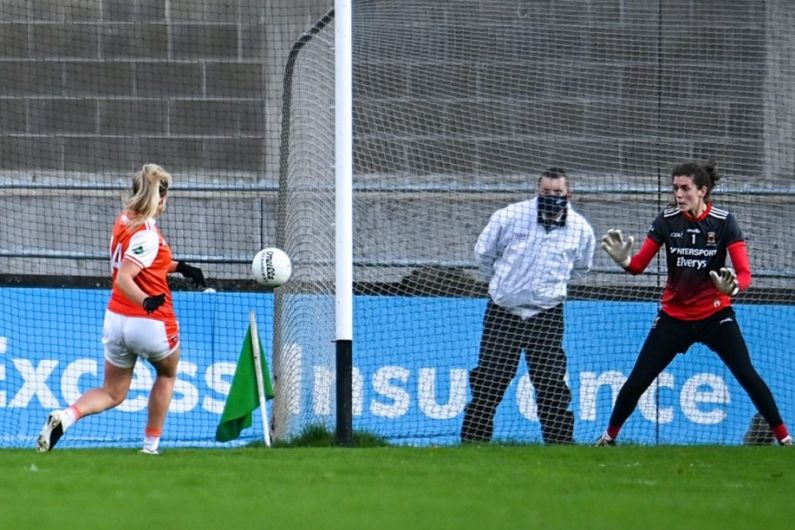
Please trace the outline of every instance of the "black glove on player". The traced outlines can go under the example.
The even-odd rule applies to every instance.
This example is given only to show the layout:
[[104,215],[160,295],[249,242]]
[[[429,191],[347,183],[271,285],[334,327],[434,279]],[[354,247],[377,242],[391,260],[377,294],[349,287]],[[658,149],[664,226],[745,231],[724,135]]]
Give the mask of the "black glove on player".
[[200,268],[192,266],[180,260],[177,264],[176,271],[186,278],[191,280],[198,288],[206,288],[207,286],[202,270]]
[[165,300],[165,294],[162,293],[157,295],[147,297],[143,300],[142,305],[146,312],[150,314],[157,310],[160,306],[164,304]]

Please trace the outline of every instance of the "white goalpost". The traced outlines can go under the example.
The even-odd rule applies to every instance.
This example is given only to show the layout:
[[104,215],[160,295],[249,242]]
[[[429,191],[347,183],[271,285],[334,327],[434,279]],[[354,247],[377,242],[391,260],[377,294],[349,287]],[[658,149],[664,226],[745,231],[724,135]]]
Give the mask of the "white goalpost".
[[352,362],[353,328],[353,201],[352,174],[353,170],[352,155],[353,144],[352,107],[352,43],[351,0],[335,0],[335,221],[335,241],[336,299],[335,310],[336,332],[336,435],[338,443],[348,445],[352,440]]

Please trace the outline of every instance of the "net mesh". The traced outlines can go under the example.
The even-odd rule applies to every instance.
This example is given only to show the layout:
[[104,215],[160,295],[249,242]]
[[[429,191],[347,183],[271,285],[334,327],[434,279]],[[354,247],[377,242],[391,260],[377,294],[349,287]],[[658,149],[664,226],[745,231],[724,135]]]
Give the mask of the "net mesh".
[[[788,422],[795,410],[786,345],[793,341],[791,285],[795,152],[792,141],[794,16],[786,1],[740,0],[715,4],[671,1],[632,5],[616,0],[573,0],[564,2],[378,1],[354,1],[354,427],[404,444],[457,443],[472,390],[470,373],[478,364],[488,294],[473,257],[473,247],[493,212],[531,197],[541,170],[560,165],[572,176],[573,205],[589,222],[598,238],[611,227],[642,240],[654,215],[670,201],[670,168],[680,160],[714,158],[723,179],[714,193],[716,203],[737,215],[749,248],[755,284],[735,301],[737,314],[754,362]],[[181,330],[182,360],[163,444],[211,446],[252,309],[256,311],[278,395],[269,407],[276,436],[285,439],[314,424],[334,426],[334,23],[329,0],[139,1],[124,3],[9,2],[0,6],[0,194],[4,222],[0,224],[0,446],[32,446],[49,410],[64,407],[103,379],[101,328],[110,285],[107,249],[111,226],[131,176],[145,162],[161,163],[175,178],[171,199],[159,223],[177,258],[201,267],[217,294],[201,293],[177,276],[172,283]],[[563,339],[574,442],[591,442],[605,428],[614,399],[655,317],[667,269],[659,256],[641,276],[626,275],[598,248],[590,274],[569,284]],[[647,393],[622,431],[622,440],[640,443],[741,443],[756,409],[715,354],[698,345],[674,361]],[[153,370],[140,362],[127,401],[112,411],[80,421],[60,442],[64,447],[137,445],[142,437]],[[543,407],[529,374],[553,365],[540,358],[528,366],[523,355],[494,416],[493,439],[540,443]],[[283,247],[293,259],[293,279],[273,296],[250,281],[249,262],[260,247]],[[258,413],[241,442],[262,436]]]
[[[104,360],[101,339],[110,283],[109,243],[112,225],[134,173],[146,162],[160,163],[174,178],[167,209],[158,223],[176,258],[202,268],[216,294],[200,292],[178,275],[171,276],[175,310],[180,324],[182,356],[162,445],[212,445],[248,325],[248,311],[255,310],[262,340],[270,352],[273,298],[251,281],[250,264],[255,253],[275,241],[278,150],[279,120],[266,87],[281,87],[284,56],[277,53],[300,33],[277,35],[270,30],[271,19],[300,28],[311,6],[248,1],[153,1],[125,2],[3,2],[0,6],[0,152],[4,153],[0,165],[0,270],[3,279],[0,300],[0,446],[32,447],[49,411],[71,405],[85,390],[102,385]],[[60,442],[59,447],[139,445],[143,439],[148,395],[155,375],[151,365],[139,361],[127,399],[116,409],[79,421]],[[263,438],[259,411],[251,428],[244,431],[239,443]]]
[[[572,177],[574,207],[588,219],[598,237],[613,227],[642,241],[654,216],[671,200],[671,168],[684,159],[715,159],[723,179],[714,193],[716,204],[736,214],[747,241],[754,278],[753,288],[736,300],[737,313],[756,367],[773,391],[785,420],[793,407],[786,357],[778,353],[792,332],[784,326],[791,306],[787,280],[792,245],[779,227],[787,226],[792,195],[793,147],[787,117],[792,117],[792,101],[780,94],[793,73],[786,55],[792,18],[780,2],[734,2],[720,7],[673,2],[632,5],[609,1],[547,3],[525,2],[370,2],[354,4],[354,402],[354,426],[404,443],[455,443],[461,438],[465,411],[477,384],[489,405],[472,407],[472,439],[488,439],[493,411],[493,439],[532,442],[567,440],[573,418],[575,442],[593,441],[606,426],[613,402],[655,318],[667,269],[662,252],[641,276],[626,275],[599,249],[589,275],[571,282],[564,313],[565,370],[545,344],[563,330],[557,320],[517,345],[518,331],[490,342],[483,335],[488,288],[473,259],[473,245],[494,211],[532,197],[540,172],[561,165]],[[333,265],[333,145],[324,141],[333,132],[332,22],[296,55],[289,102],[290,134],[281,147],[289,156],[279,191],[287,221],[283,240],[305,279],[283,289],[277,317],[283,366],[292,366],[293,406],[282,424],[288,429],[314,423],[334,424]],[[622,432],[622,440],[639,443],[741,443],[755,410],[747,396],[715,354],[698,344],[671,364],[643,397]],[[498,359],[477,369],[482,349],[493,350]],[[571,397],[558,381],[563,370]],[[530,343],[524,356],[512,351]]]

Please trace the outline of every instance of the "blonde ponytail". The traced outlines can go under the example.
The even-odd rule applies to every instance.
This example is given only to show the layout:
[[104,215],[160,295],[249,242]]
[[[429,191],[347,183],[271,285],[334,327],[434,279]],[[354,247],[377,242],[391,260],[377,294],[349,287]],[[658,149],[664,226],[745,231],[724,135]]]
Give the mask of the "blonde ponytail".
[[127,229],[134,230],[156,215],[162,199],[166,194],[171,184],[171,175],[158,165],[149,163],[143,166],[134,176],[132,180],[132,191],[123,199],[124,207],[131,219]]

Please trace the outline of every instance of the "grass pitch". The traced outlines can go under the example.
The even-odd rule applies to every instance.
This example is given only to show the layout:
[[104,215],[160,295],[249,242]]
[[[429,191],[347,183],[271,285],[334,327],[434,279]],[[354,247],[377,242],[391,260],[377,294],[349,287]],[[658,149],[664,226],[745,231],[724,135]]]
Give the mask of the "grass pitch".
[[435,448],[248,448],[224,450],[168,450],[156,458],[130,450],[56,450],[43,456],[31,450],[0,450],[0,529],[75,529],[373,529],[379,530],[560,528],[733,529],[790,527],[795,519],[795,454],[790,447],[558,447],[497,445]]

